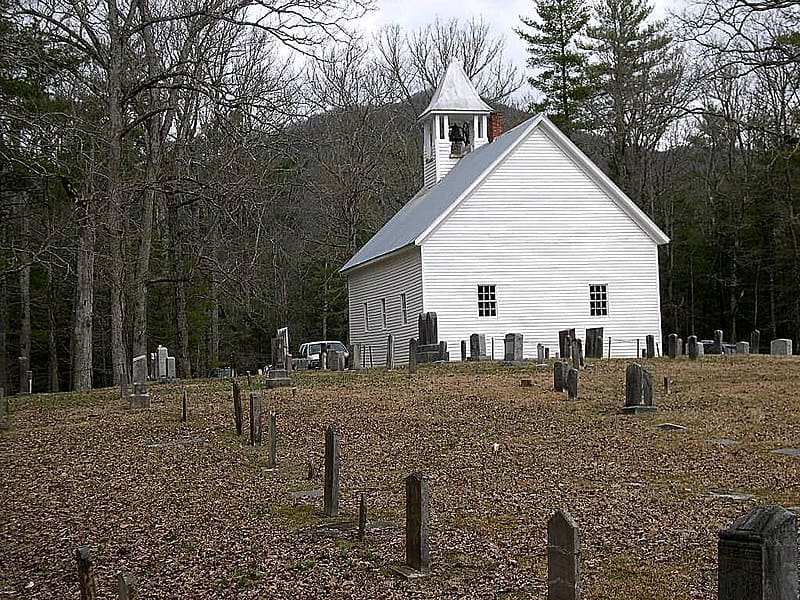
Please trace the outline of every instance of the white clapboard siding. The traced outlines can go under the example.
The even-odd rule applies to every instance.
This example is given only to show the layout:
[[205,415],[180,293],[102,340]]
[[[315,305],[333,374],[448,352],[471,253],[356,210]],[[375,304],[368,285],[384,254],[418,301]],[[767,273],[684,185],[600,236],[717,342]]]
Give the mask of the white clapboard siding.
[[[413,247],[374,263],[356,269],[348,274],[349,318],[350,343],[361,343],[365,364],[369,367],[370,347],[374,366],[385,365],[387,341],[389,333],[395,335],[395,361],[399,363],[408,362],[408,341],[417,335],[417,318],[423,307],[420,247]],[[365,332],[364,311],[364,302],[368,304],[370,330]],[[401,294],[405,294],[407,322],[402,323]],[[386,299],[387,327],[383,328],[381,299]]]
[[[471,333],[485,333],[489,352],[492,337],[496,338],[496,357],[502,358],[502,338],[507,332],[523,333],[525,357],[535,356],[537,342],[550,347],[552,356],[558,349],[558,329],[575,328],[578,336],[584,339],[586,327],[604,327],[605,349],[611,336],[613,356],[634,356],[637,341],[652,333],[660,343],[660,304],[657,247],[653,240],[574,162],[556,146],[545,131],[536,128],[422,243],[424,310],[438,312],[439,340],[446,341],[454,359],[461,340],[468,340]],[[479,319],[477,309],[477,285],[496,284],[498,317]],[[591,317],[589,311],[589,284],[608,285],[608,316]]]

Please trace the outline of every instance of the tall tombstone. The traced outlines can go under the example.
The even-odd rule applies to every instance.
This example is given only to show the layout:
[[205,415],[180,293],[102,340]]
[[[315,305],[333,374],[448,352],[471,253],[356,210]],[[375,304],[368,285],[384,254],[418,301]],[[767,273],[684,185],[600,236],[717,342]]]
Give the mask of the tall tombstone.
[[559,355],[562,359],[566,359],[569,357],[571,345],[571,341],[576,338],[575,329],[571,329],[559,330]]
[[276,330],[276,337],[278,338],[279,358],[279,364],[284,365],[280,368],[288,369],[289,338],[289,332],[288,327],[283,327]]
[[417,340],[412,337],[409,341],[409,351],[408,366],[410,374],[416,373],[417,369],[417,360],[416,356],[417,348]]
[[234,415],[236,431],[237,435],[242,435],[243,425],[243,408],[241,398],[241,390],[239,382],[234,379],[233,382],[233,393]]
[[545,349],[543,344],[539,343],[537,345],[537,362],[540,366],[541,365],[545,363]]
[[571,343],[571,358],[573,369],[580,370],[584,365],[582,342],[580,339],[574,339]]
[[750,339],[750,352],[753,354],[759,354],[760,350],[760,330],[756,329],[751,332]]
[[133,376],[133,393],[129,397],[129,409],[144,408],[149,408],[151,404],[149,395],[147,389],[147,358],[144,354],[134,358],[132,370]]
[[554,390],[558,392],[563,392],[567,390],[567,379],[569,368],[568,363],[563,361],[556,361],[554,364]]
[[442,361],[449,361],[449,353],[447,349],[447,341],[440,341],[438,345],[438,355],[437,360]]
[[437,314],[434,312],[428,312],[419,314],[418,321],[418,335],[419,345],[433,345],[438,344],[438,327]]
[[277,468],[277,413],[273,411],[269,411],[268,416],[268,468]]
[[792,355],[793,350],[792,347],[792,339],[776,339],[771,341],[770,348],[770,354],[773,355],[788,356]]
[[253,446],[262,446],[262,408],[261,395],[256,392],[250,392],[249,400],[250,399],[249,413],[250,419],[250,444]]
[[424,573],[430,571],[429,515],[429,485],[427,479],[420,473],[412,473],[406,479],[406,564],[417,571]]
[[460,347],[461,345],[461,361],[463,362],[467,360],[467,344],[466,340],[461,340]]
[[521,366],[523,363],[523,335],[519,333],[508,333],[504,339],[504,364],[509,365]]
[[678,338],[677,341],[677,355],[678,357],[683,356],[684,352],[684,343],[682,338]]
[[350,346],[349,357],[350,364],[349,366],[351,370],[359,371],[363,367],[362,362],[362,343],[354,343]]
[[167,379],[171,381],[176,379],[176,361],[175,357],[168,356],[166,366],[167,364]]
[[484,334],[473,333],[470,337],[470,360],[477,361],[489,359],[486,353],[486,342]]
[[386,369],[390,370],[394,368],[394,334],[389,334],[387,338],[386,363]]
[[578,398],[579,372],[576,368],[572,368],[568,370],[567,379],[567,391],[569,400],[575,400]]
[[338,515],[339,507],[339,479],[340,457],[339,442],[340,444],[340,432],[338,428],[334,426],[330,426],[326,429],[325,436],[325,460],[324,465],[325,469],[324,478],[324,515],[327,517],[334,517]]
[[750,354],[750,344],[744,341],[740,341],[736,343],[736,354]]
[[718,329],[714,331],[714,349],[713,353],[718,354],[723,354],[723,331]]
[[599,359],[603,357],[603,338],[604,328],[601,327],[597,328],[586,328],[586,348],[585,355],[589,358],[597,358]]
[[667,352],[669,359],[676,359],[678,356],[678,338],[677,334],[673,333],[668,335]]
[[651,359],[655,357],[656,353],[655,352],[655,339],[654,335],[650,334],[651,335],[646,335],[646,357]]
[[690,360],[697,360],[700,356],[700,349],[702,346],[698,341],[696,336],[690,335],[687,341],[687,354]]
[[621,411],[624,413],[631,413],[636,414],[644,412],[651,412],[657,410],[653,403],[653,387],[651,374],[638,363],[630,363],[626,369],[625,404]]
[[157,348],[157,355],[158,375],[159,379],[167,379],[167,361],[168,351],[166,347],[159,345]]
[[580,541],[578,527],[571,515],[564,509],[559,509],[549,520],[547,524],[547,600],[580,600],[581,590],[579,571],[580,555]]
[[793,513],[780,506],[766,505],[756,507],[752,511],[736,520],[731,527],[719,533],[718,546],[718,600],[798,600],[797,543],[797,522]]

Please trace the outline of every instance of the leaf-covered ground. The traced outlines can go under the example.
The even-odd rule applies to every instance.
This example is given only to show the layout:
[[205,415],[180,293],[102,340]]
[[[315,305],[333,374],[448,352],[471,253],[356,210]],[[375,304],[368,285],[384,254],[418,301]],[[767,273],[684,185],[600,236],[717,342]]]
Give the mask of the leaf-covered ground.
[[[74,549],[88,546],[97,568],[99,598],[116,598],[116,573],[127,570],[138,579],[139,598],[544,598],[546,594],[546,521],[557,508],[567,508],[580,526],[584,599],[716,598],[716,543],[718,531],[757,504],[774,503],[800,510],[800,458],[769,451],[800,445],[800,362],[797,358],[722,356],[696,361],[645,360],[657,386],[655,415],[623,416],[617,412],[623,401],[625,361],[591,361],[581,376],[580,400],[571,402],[552,390],[552,369],[510,368],[474,363],[427,367],[411,377],[404,370],[294,374],[295,389],[263,391],[265,409],[277,411],[279,422],[279,470],[267,470],[267,447],[249,447],[246,438],[235,436],[230,381],[202,381],[150,386],[153,408],[130,412],[113,390],[11,399],[11,430],[0,435],[3,484],[0,499],[0,598],[77,598],[78,589]],[[362,544],[351,531],[334,537],[309,531],[322,522],[322,498],[295,498],[291,492],[321,488],[324,428],[331,423],[341,427],[341,520],[355,520],[359,491],[369,489],[369,519],[397,522],[397,528],[371,533]],[[408,581],[394,575],[391,567],[404,561],[404,477],[419,470],[431,480],[431,577]],[[189,422],[179,422],[182,390],[189,394]],[[731,490],[753,495],[755,499],[737,500],[713,495]],[[655,426],[668,421],[688,429],[666,432]],[[665,375],[674,380],[669,396],[660,389]],[[716,443],[721,437],[741,442],[733,446]],[[314,479],[308,480],[309,462],[316,464]],[[531,377],[532,387],[520,387],[520,379]]]

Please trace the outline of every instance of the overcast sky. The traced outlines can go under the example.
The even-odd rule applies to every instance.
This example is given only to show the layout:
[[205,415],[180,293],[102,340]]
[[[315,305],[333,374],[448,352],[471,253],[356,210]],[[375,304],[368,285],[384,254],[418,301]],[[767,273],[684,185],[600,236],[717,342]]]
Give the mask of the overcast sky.
[[[368,31],[376,31],[385,25],[396,23],[404,29],[414,29],[432,22],[438,17],[447,20],[455,17],[465,21],[473,17],[483,17],[490,25],[493,34],[506,36],[507,56],[522,69],[525,65],[525,47],[521,41],[512,30],[520,25],[519,15],[531,15],[534,6],[532,0],[376,0],[378,10],[363,17],[363,26]],[[678,0],[655,0],[656,14],[661,15]]]

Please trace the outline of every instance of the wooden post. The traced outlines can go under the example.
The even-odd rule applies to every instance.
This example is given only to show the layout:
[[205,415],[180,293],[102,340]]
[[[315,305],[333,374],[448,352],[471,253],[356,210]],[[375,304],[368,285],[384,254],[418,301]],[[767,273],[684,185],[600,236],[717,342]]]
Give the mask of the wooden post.
[[187,393],[184,389],[182,397],[182,407],[181,422],[187,423],[188,419],[188,404]]
[[124,572],[120,572],[118,575],[118,600],[137,600],[136,580],[134,576]]
[[339,505],[339,477],[340,455],[339,449],[340,433],[339,429],[334,426],[329,426],[326,431],[325,436],[325,464],[324,487],[324,515],[328,517],[333,517],[338,515]]
[[250,409],[249,413],[250,419],[250,444],[254,446],[258,446],[262,445],[262,429],[261,414],[262,410],[260,393],[255,392],[250,392]]
[[81,600],[97,600],[96,583],[96,578],[93,561],[91,560],[88,548],[83,547],[76,549],[75,554],[77,565]]
[[409,567],[421,572],[428,572],[430,568],[429,547],[429,488],[427,479],[420,473],[413,473],[406,478],[406,562]]
[[277,414],[273,411],[269,411],[268,436],[269,453],[268,457],[268,468],[277,468]]
[[241,399],[241,390],[238,381],[234,379],[233,382],[233,391],[234,413],[236,431],[237,435],[242,435],[243,423],[243,409]]

